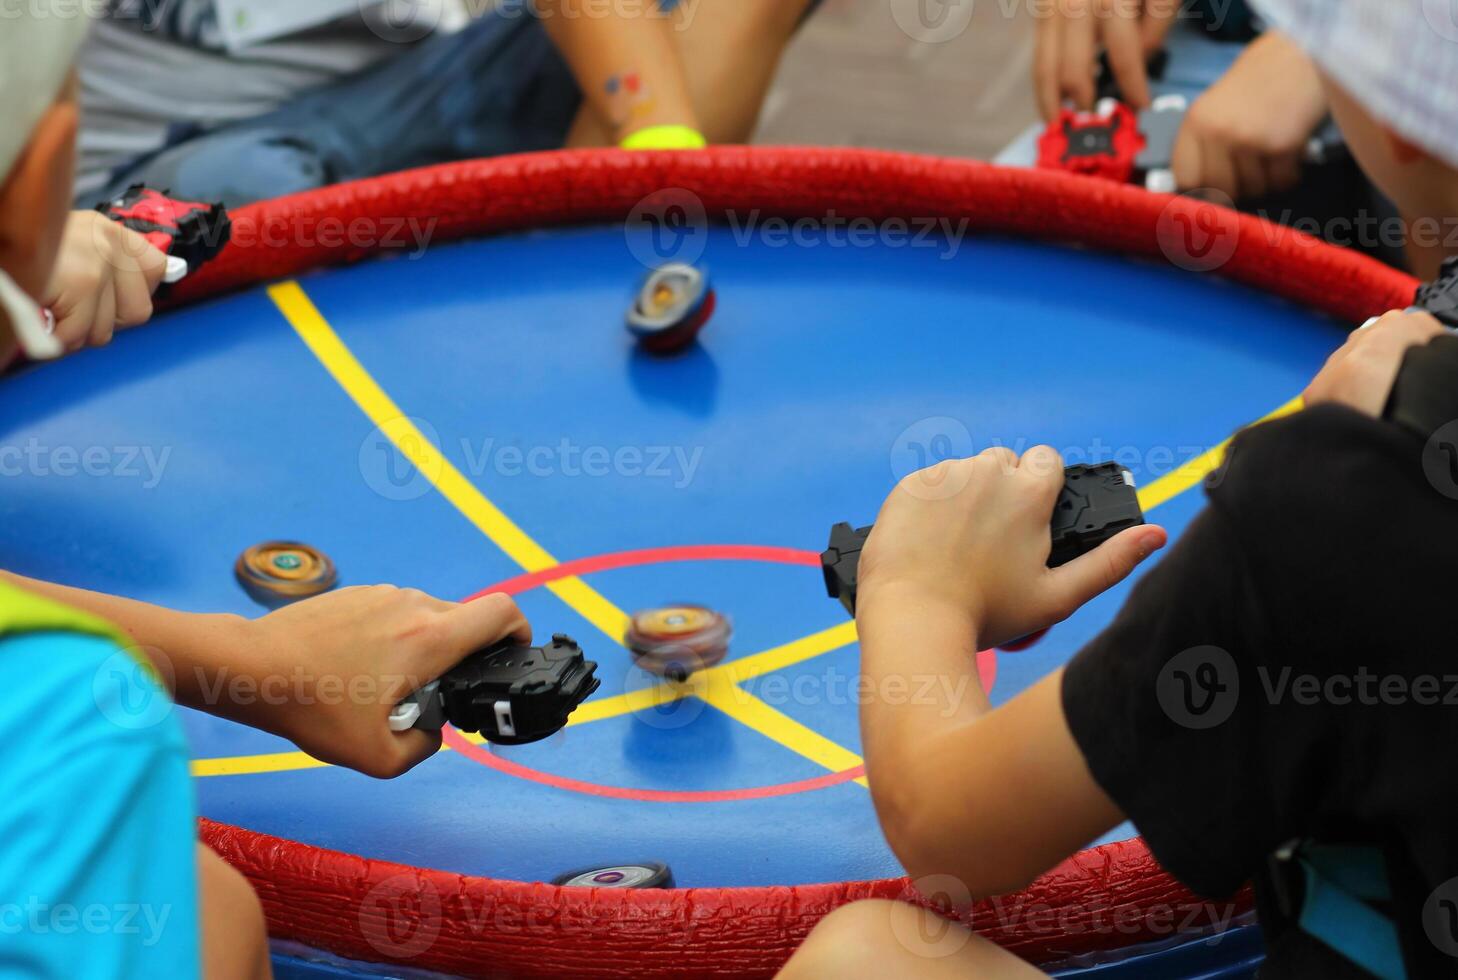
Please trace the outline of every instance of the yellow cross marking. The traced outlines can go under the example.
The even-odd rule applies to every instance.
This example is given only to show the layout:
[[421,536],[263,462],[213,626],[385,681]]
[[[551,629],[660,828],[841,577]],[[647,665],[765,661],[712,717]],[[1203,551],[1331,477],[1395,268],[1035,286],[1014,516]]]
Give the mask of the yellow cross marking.
[[[559,561],[536,542],[472,484],[409,419],[344,344],[296,281],[269,286],[268,295],[313,354],[372,422],[457,510],[524,570],[536,573],[559,565]],[[856,640],[854,622],[846,622],[791,642],[701,671],[682,684],[662,684],[588,702],[573,714],[568,727],[651,709],[693,695],[734,719],[832,772],[844,771],[863,764],[861,757],[770,706],[740,686],[743,682],[843,647]],[[545,587],[615,642],[622,644],[629,616],[577,576],[547,582]],[[197,776],[224,776],[306,769],[326,766],[301,751],[194,760],[191,771]],[[1229,439],[1142,488],[1138,498],[1146,513],[1196,485],[1221,464]],[[1299,397],[1263,417],[1262,422],[1300,409]],[[480,736],[465,736],[479,744]],[[866,786],[864,776],[854,781]]]

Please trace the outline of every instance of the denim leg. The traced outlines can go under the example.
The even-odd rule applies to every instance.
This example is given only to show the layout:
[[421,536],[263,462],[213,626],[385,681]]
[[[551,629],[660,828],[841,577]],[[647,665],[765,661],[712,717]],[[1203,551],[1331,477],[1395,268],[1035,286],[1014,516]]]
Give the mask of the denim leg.
[[310,93],[257,118],[185,138],[119,171],[108,184],[108,197],[136,182],[167,189],[181,198],[222,201],[232,206],[342,181],[452,160],[560,147],[581,100],[575,81],[538,20],[521,4],[510,4],[477,20],[458,33],[432,38],[351,78]]

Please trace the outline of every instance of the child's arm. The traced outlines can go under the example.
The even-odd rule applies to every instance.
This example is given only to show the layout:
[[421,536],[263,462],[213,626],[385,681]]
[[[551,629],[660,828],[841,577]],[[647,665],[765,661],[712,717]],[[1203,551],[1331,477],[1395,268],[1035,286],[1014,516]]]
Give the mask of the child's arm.
[[[539,0],[536,7],[548,32],[572,70],[603,137],[614,146],[635,133],[659,126],[685,127],[697,133],[699,127],[686,77],[673,36],[672,19],[649,1],[636,11],[621,11],[607,17],[581,0]],[[581,139],[581,127],[574,135]]]
[[316,758],[383,778],[401,774],[438,750],[440,734],[416,729],[398,733],[389,730],[388,715],[401,698],[444,673],[471,652],[510,636],[529,641],[531,629],[515,603],[506,595],[492,595],[466,604],[437,600],[419,591],[388,586],[349,587],[298,602],[252,621],[241,616],[185,613],[133,600],[33,580],[0,571],[0,576],[23,588],[103,617],[125,630],[157,667],[179,703],[286,737]]
[[1049,518],[1063,479],[1063,464],[1055,450],[1041,446],[1018,458],[1008,450],[991,450],[970,460],[950,461],[906,479],[888,498],[861,559],[858,624],[870,697],[862,709],[862,732],[870,785],[887,839],[911,875],[951,874],[979,897],[1016,889],[1123,818],[1094,782],[1068,729],[1060,700],[1061,671],[999,709],[991,710],[976,671],[974,653],[1063,620],[1089,599],[1115,584],[1167,539],[1163,530],[1152,525],[1131,529],[1059,570],[1045,567],[1050,550]]
[[[1176,139],[1171,165],[1180,190],[1215,188],[1235,200],[1248,200],[1291,189],[1299,183],[1308,141],[1328,114],[1328,105],[1320,76],[1312,60],[1288,38],[1274,29],[1253,41],[1224,74],[1191,107]],[[1278,91],[1280,98],[1268,97]]]

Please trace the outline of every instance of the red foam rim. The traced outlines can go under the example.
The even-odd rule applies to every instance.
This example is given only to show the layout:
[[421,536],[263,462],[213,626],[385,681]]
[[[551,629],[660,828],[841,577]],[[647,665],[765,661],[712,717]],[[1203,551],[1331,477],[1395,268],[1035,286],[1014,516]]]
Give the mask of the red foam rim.
[[[167,302],[173,305],[389,251],[403,229],[431,227],[435,242],[557,225],[624,221],[647,196],[671,187],[692,194],[712,221],[734,210],[756,209],[764,217],[966,221],[968,230],[1078,244],[1220,274],[1354,323],[1412,302],[1416,280],[1369,258],[1213,205],[1089,178],[898,153],[850,149],[725,147],[690,153],[634,153],[612,150],[528,154],[442,165],[339,185],[250,205],[234,212],[234,241],[212,262],[179,284]],[[772,976],[820,918],[847,902],[867,898],[920,899],[905,879],[775,887],[654,890],[577,889],[468,876],[383,862],[203,820],[201,838],[252,880],[264,904],[271,934],[348,957],[470,976],[698,978]],[[1173,930],[1209,925],[1213,910],[1159,868],[1142,841],[1135,838],[1074,854],[1019,894],[976,903],[959,916],[978,931],[1034,963],[1048,963],[1170,937]],[[1249,909],[1249,893],[1241,893],[1235,908]]]

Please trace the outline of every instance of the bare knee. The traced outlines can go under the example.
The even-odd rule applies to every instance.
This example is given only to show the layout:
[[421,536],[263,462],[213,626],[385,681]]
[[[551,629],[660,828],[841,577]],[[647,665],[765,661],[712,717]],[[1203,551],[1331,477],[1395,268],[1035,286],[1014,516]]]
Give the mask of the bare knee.
[[816,980],[828,977],[845,980],[902,976],[939,980],[944,978],[1030,980],[1044,976],[1041,972],[958,923],[948,921],[927,909],[896,901],[870,900],[846,905],[832,913],[819,923],[780,974],[782,980]]
[[809,980],[827,977],[848,978],[867,975],[895,951],[896,939],[892,923],[902,903],[880,900],[867,900],[842,906],[828,915],[817,924],[780,974],[780,980]]
[[204,844],[197,844],[200,913],[204,977],[208,980],[266,980],[271,976],[265,919],[259,899],[247,879]]

